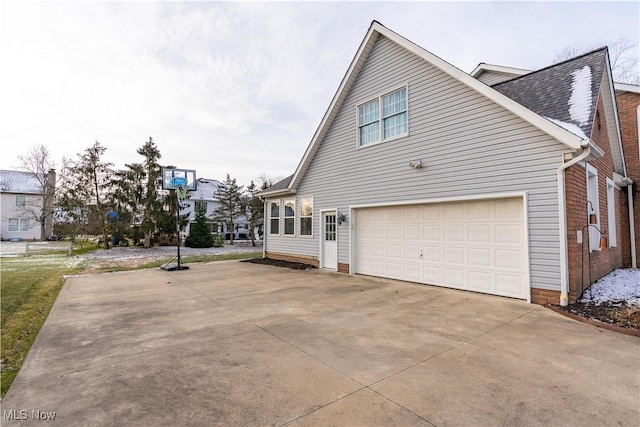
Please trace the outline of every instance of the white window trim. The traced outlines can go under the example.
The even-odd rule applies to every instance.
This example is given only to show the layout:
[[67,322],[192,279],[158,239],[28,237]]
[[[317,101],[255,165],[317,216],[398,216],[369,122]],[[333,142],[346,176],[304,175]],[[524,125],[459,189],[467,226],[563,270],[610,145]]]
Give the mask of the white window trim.
[[[591,226],[587,227],[589,235],[589,252],[596,250],[600,250],[599,244],[599,240],[601,236],[598,230],[601,230],[600,223],[599,194],[599,188],[598,173],[597,169],[590,164],[586,163],[586,188],[587,192],[586,197],[587,201],[592,203],[587,203],[586,209],[587,213],[587,225],[589,222],[589,214],[596,213],[596,225],[597,229]],[[591,191],[590,178],[594,177],[596,182],[595,195],[594,193],[595,199],[591,200]]]
[[[296,212],[298,216],[299,220],[297,222],[297,227],[296,231],[298,236],[302,238],[314,238],[314,216],[315,218],[314,209],[314,196],[299,196],[297,202],[298,208]],[[303,235],[300,228],[302,222],[302,218],[311,218],[311,234],[307,235]],[[302,199],[310,199],[311,201],[312,209],[311,216],[302,216]]]
[[[280,236],[282,228],[282,217],[281,213],[283,212],[282,200],[269,200],[268,203],[268,209],[267,207],[269,221],[268,224],[268,234],[272,236]],[[271,204],[274,203],[278,205],[278,233],[272,233],[271,220],[275,219],[271,213]]]
[[[356,149],[362,149],[380,144],[409,136],[409,119],[410,115],[409,106],[409,92],[408,83],[403,84],[384,92],[363,102],[358,103],[355,108],[356,114],[355,113],[356,121]],[[407,117],[407,132],[385,139],[383,138],[384,134],[383,123],[384,120],[382,112],[382,98],[385,96],[404,88],[406,91],[406,99],[407,105],[406,109]],[[364,145],[360,144],[359,108],[364,105],[376,99],[378,100],[379,116],[378,120],[379,124],[379,129],[380,141],[375,142]]]
[[[21,208],[25,207],[27,198],[26,195],[22,194],[16,194],[15,199],[15,206]],[[19,205],[18,201],[20,197],[21,198],[21,202]]]
[[[281,213],[282,211],[281,231],[280,236],[287,237],[298,237],[296,226],[297,228],[297,223],[296,219],[297,215],[297,207],[298,203],[296,198],[287,198],[281,200]],[[286,218],[293,218],[294,225],[293,228],[293,233],[288,234],[285,232],[286,222]],[[286,205],[289,201],[294,203],[294,212],[293,216],[286,216]]]
[[615,194],[616,186],[613,180],[607,177],[606,179],[607,189],[607,202],[608,224],[608,235],[609,247],[617,247],[617,231],[615,198]]
[[[7,232],[16,233],[22,233],[31,231],[31,230],[34,226],[32,223],[30,218],[9,218],[7,222]],[[17,228],[14,230],[10,229],[12,220],[17,221]],[[28,227],[29,228],[23,229],[23,224],[27,223]]]

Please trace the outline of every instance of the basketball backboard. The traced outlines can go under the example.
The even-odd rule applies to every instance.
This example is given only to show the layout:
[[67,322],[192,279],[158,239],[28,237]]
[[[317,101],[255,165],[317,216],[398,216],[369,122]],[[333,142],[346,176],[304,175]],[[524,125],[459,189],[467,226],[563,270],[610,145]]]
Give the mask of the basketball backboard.
[[196,191],[196,175],[195,170],[162,168],[162,188],[165,190],[172,190],[177,189],[180,187],[186,187],[187,191]]

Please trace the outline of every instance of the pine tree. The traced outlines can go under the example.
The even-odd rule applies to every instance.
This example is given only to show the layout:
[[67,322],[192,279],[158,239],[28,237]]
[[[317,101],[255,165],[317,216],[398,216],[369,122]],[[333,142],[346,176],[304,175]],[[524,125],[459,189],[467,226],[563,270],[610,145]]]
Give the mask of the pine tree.
[[260,191],[266,189],[269,185],[268,181],[263,181],[263,184],[260,189],[252,180],[250,184],[247,188],[248,193],[246,197],[245,204],[247,208],[247,213],[250,230],[250,235],[252,246],[256,246],[255,241],[255,228],[259,228],[259,234],[262,229],[261,225],[263,224],[264,214],[264,202],[256,195]]
[[157,218],[158,214],[162,209],[162,203],[158,198],[156,183],[161,174],[161,168],[158,161],[161,157],[160,152],[151,137],[136,152],[144,157],[142,165],[146,178],[145,189],[142,201],[144,209],[141,230],[144,234],[144,247],[147,248],[151,246],[151,235],[155,233],[157,228]]
[[214,243],[214,239],[210,231],[210,227],[207,221],[205,208],[201,206],[197,206],[196,209],[195,222],[191,224],[189,235],[186,237],[185,246],[193,248],[207,248],[212,247]]
[[243,186],[238,186],[235,179],[231,179],[228,173],[225,181],[219,184],[218,188],[214,194],[214,196],[218,199],[220,206],[215,212],[215,218],[217,221],[225,223],[230,233],[230,244],[233,244],[233,236],[235,228],[235,221],[239,216],[243,214],[243,199],[242,201]]

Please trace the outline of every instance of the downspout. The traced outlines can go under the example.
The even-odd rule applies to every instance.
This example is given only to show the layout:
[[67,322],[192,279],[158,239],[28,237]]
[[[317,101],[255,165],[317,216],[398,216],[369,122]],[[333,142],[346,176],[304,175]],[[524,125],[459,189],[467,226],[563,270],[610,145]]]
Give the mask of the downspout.
[[[627,182],[628,208],[628,214],[630,231],[631,257],[632,264],[632,268],[637,268],[636,251],[635,225],[634,213],[633,208],[633,191],[632,182]],[[630,181],[628,177],[623,178]]]
[[566,206],[565,181],[565,170],[581,161],[585,159],[590,155],[591,151],[588,141],[582,144],[583,152],[573,159],[561,165],[557,171],[559,211],[560,235],[560,255],[561,259],[560,268],[561,290],[560,301],[560,306],[567,306],[569,301],[568,293],[568,252]]
[[266,200],[259,196],[260,199],[263,203],[263,237],[262,241],[263,249],[262,257],[266,259],[266,254],[267,234],[267,228],[266,224],[267,214],[267,205]]

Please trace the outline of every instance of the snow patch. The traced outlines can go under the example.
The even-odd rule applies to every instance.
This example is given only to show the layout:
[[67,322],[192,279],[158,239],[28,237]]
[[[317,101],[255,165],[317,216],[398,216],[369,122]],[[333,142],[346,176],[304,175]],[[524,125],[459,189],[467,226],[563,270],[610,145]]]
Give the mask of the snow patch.
[[619,303],[626,302],[627,305],[640,306],[640,270],[636,269],[617,269],[600,279],[585,291],[582,298],[578,302],[591,302],[598,304],[605,302],[610,302]]
[[559,120],[553,119],[549,117],[543,116],[547,119],[559,126],[573,133],[583,139],[587,139],[587,137],[580,127],[575,124],[571,123],[564,122]]
[[568,103],[570,116],[572,120],[582,126],[586,125],[588,122],[591,114],[592,94],[592,74],[589,66],[584,66],[584,67],[571,73],[572,78],[571,93]]

